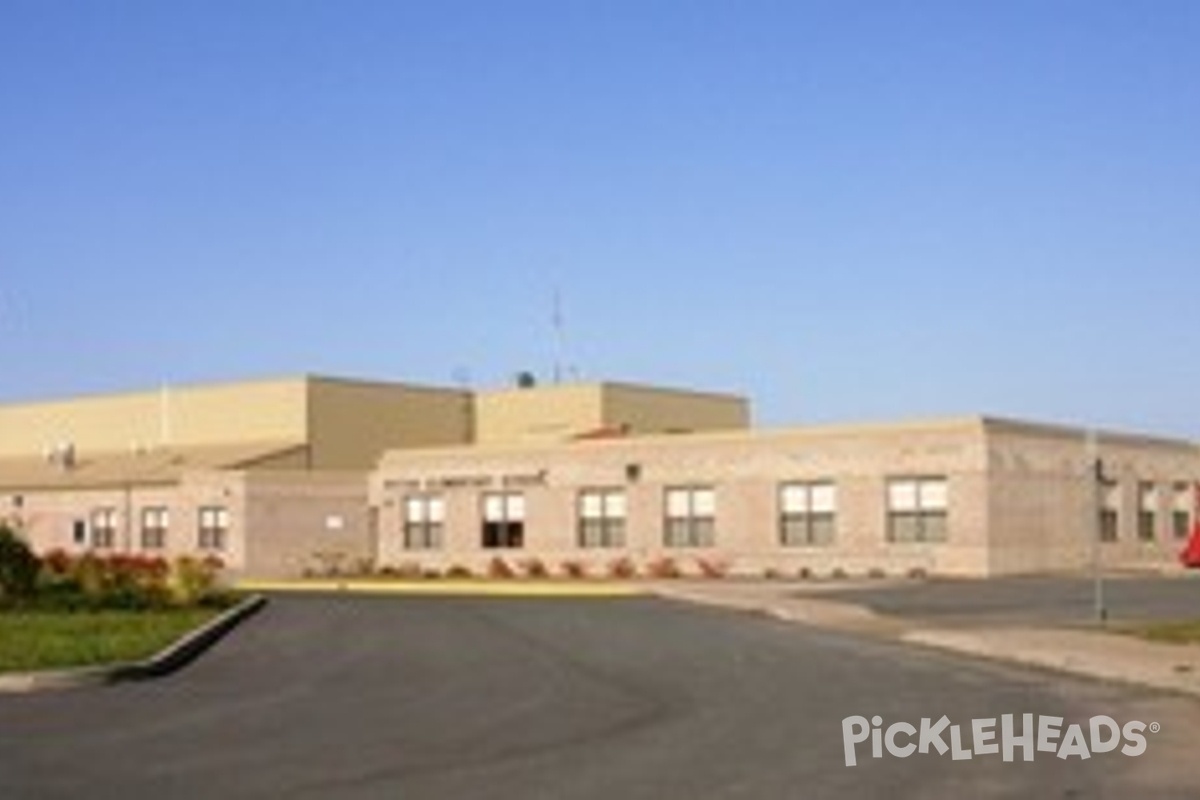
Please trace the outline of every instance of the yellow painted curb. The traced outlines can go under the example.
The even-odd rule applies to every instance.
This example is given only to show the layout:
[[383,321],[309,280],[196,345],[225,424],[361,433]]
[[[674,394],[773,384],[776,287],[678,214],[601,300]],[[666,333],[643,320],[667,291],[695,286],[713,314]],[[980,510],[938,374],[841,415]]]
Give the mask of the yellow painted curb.
[[379,581],[323,579],[325,580],[261,581],[252,580],[237,582],[236,589],[258,592],[308,592],[325,593],[334,592],[420,596],[455,596],[561,598],[600,598],[636,596],[642,594],[641,590],[629,584],[600,582],[568,582],[513,580],[509,581],[469,580]]

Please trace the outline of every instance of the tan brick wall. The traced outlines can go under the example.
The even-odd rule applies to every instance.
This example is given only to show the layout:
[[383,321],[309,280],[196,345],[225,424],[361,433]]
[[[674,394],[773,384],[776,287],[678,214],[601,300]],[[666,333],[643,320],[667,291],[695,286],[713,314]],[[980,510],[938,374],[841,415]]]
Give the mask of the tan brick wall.
[[[989,501],[992,532],[991,567],[994,574],[1091,568],[1096,507],[1083,431],[1072,431],[1041,426],[995,424],[989,434]],[[1192,483],[1200,479],[1200,451],[1187,443],[1111,434],[1100,435],[1098,451],[1108,476],[1117,480],[1121,511],[1118,541],[1099,546],[1101,565],[1114,569],[1168,569],[1177,566],[1177,554],[1185,542],[1171,536],[1170,525],[1171,485],[1180,481]],[[1160,488],[1157,527],[1153,541],[1139,541],[1137,534],[1138,483],[1153,482]]]
[[[876,569],[893,574],[917,567],[945,574],[983,574],[987,568],[987,492],[983,427],[978,421],[962,420],[930,425],[665,437],[578,443],[568,446],[389,453],[372,480],[372,501],[380,510],[380,556],[383,563],[410,561],[441,565],[456,563],[479,569],[497,554],[514,561],[535,556],[555,564],[567,559],[584,559],[600,567],[623,554],[645,562],[665,555],[689,563],[699,557],[728,561],[738,570],[758,574],[769,566],[792,572],[806,566],[817,572],[841,571],[860,574]],[[888,544],[886,492],[887,477],[945,475],[950,482],[950,540],[940,544]],[[783,480],[834,480],[839,491],[837,537],[833,545],[786,549],[778,544],[777,491]],[[663,546],[664,490],[670,486],[713,485],[717,504],[717,546],[696,551]],[[612,550],[582,550],[576,547],[576,506],[579,489],[621,487],[627,491],[628,512],[625,547]],[[527,507],[525,547],[516,552],[484,550],[480,541],[480,497],[508,481],[534,481],[525,491]],[[448,505],[444,547],[436,552],[404,551],[400,544],[403,499],[406,493],[431,490],[444,496]],[[633,464],[641,471],[637,481],[630,481],[627,471]]]
[[373,560],[375,553],[369,525],[365,473],[260,472],[245,474],[246,522],[252,534],[248,539],[243,571],[257,577],[295,577],[305,572],[335,566],[340,569],[349,569]]
[[[232,567],[240,568],[244,562],[245,518],[242,486],[236,476],[220,472],[193,474],[177,485],[72,491],[52,491],[5,494],[2,505],[7,517],[15,519],[35,549],[41,552],[57,549],[80,553],[91,548],[91,516],[99,508],[115,508],[118,518],[118,528],[112,552],[160,555],[168,558],[198,554],[199,508],[203,506],[220,506],[227,509],[231,519],[225,551],[216,554]],[[143,550],[141,535],[142,508],[163,507],[168,509],[170,522],[163,550]],[[89,539],[82,545],[76,543],[73,536],[75,521],[83,521],[87,526]],[[20,509],[14,503],[14,497],[21,497]]]

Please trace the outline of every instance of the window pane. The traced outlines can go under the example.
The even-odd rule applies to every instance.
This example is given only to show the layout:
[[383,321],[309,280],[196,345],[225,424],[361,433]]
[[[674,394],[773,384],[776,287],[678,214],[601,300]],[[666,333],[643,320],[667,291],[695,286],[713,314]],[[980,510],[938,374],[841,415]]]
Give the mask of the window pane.
[[711,517],[715,516],[716,510],[715,491],[711,489],[695,489],[692,495],[692,511],[695,516],[700,517]]
[[501,522],[504,518],[505,506],[504,497],[500,495],[491,494],[484,497],[484,520],[490,522]]
[[620,491],[615,491],[607,494],[604,498],[604,515],[610,519],[622,519],[626,516],[627,510],[627,504],[625,493]]
[[922,521],[923,537],[925,541],[932,542],[944,542],[947,538],[947,517],[944,513],[922,514]]
[[691,540],[691,545],[699,547],[707,547],[715,544],[715,521],[713,517],[709,517],[697,518],[692,521]]
[[526,503],[524,495],[520,494],[511,494],[506,497],[505,506],[508,521],[513,522],[523,521],[525,517]]
[[833,514],[836,510],[836,488],[833,484],[825,483],[820,484],[816,484],[811,487],[811,509],[814,513],[823,514]]
[[780,503],[782,512],[786,514],[800,514],[809,511],[808,494],[808,487],[797,484],[791,484],[781,487]]
[[1190,512],[1192,508],[1192,494],[1189,484],[1181,483],[1175,486],[1174,493],[1174,509],[1178,511]]
[[605,522],[604,545],[611,547],[618,547],[623,545],[624,539],[625,524],[623,519],[610,519]]
[[891,481],[888,487],[888,504],[889,510],[903,512],[916,510],[918,506],[916,484],[913,480]]
[[811,518],[811,543],[818,545],[827,545],[833,543],[835,536],[835,517],[832,515],[816,515]]
[[423,522],[426,518],[426,505],[423,498],[415,497],[407,499],[406,506],[406,519],[410,522]]
[[1103,509],[1100,513],[1100,541],[1113,542],[1117,541],[1119,534],[1119,515],[1117,511],[1112,509]]
[[889,533],[891,541],[899,543],[910,543],[918,540],[919,530],[919,516],[914,513],[892,513],[889,518]]
[[1153,484],[1142,484],[1139,488],[1139,498],[1140,508],[1145,511],[1151,511],[1155,510],[1157,503],[1157,487]]
[[581,495],[581,514],[584,519],[594,520],[602,518],[604,514],[604,498],[599,492],[586,492]]
[[688,524],[687,520],[682,518],[667,519],[664,528],[664,542],[666,546],[673,547],[678,547],[685,546],[687,542]]
[[945,480],[939,479],[921,481],[919,485],[919,505],[922,510],[944,510],[948,507],[947,496],[947,485]]
[[685,518],[691,515],[690,491],[685,489],[668,489],[666,495],[667,516],[674,518]]
[[782,517],[781,524],[781,543],[786,546],[801,546],[807,544],[807,517],[800,515],[791,515]]

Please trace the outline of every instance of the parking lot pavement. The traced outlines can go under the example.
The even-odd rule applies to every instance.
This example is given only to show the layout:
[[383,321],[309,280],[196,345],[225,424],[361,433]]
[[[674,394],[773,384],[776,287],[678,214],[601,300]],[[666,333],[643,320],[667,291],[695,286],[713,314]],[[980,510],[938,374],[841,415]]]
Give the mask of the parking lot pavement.
[[[945,580],[911,581],[875,586],[861,583],[843,590],[832,588],[822,593],[823,597],[867,607],[877,613],[907,619],[934,621],[941,625],[969,624],[1062,625],[1088,624],[1096,620],[1095,582],[1087,576],[1039,576],[970,580]],[[1121,622],[1200,618],[1200,576],[1160,577],[1109,575],[1102,582],[1103,605],[1110,621]]]
[[772,581],[706,581],[660,582],[652,588],[661,596],[760,613],[788,621],[947,650],[971,656],[1060,671],[1089,678],[1139,685],[1200,697],[1200,645],[1151,642],[1121,631],[1135,621],[1198,618],[1194,599],[1200,584],[1191,579],[1121,578],[1106,586],[1108,598],[1116,600],[1116,611],[1104,625],[1097,623],[1090,593],[1091,585],[1074,578],[1022,578],[991,581],[950,581],[837,584],[788,583]]
[[[33,800],[132,798],[342,800],[455,798],[587,800],[791,798],[1125,797],[1182,798],[1200,795],[1200,778],[1193,769],[1199,708],[1162,693],[1084,682],[899,644],[653,598],[544,599],[275,597],[269,607],[192,665],[165,680],[83,691],[0,697],[0,797]],[[1081,725],[1097,714],[1158,724],[1160,731],[1140,758],[1107,752],[1085,760],[1039,753],[1035,761],[1006,763],[997,755],[956,761],[948,755],[872,758],[865,744],[855,767],[846,766],[842,722],[851,715],[915,722],[944,715],[969,728],[972,720],[1024,713],[1057,716]]]

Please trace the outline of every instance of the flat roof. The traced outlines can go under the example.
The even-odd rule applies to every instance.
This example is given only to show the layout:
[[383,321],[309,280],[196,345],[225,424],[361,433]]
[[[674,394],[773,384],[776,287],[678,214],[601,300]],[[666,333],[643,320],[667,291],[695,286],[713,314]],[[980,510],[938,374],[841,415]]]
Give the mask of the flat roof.
[[22,491],[117,488],[127,486],[166,485],[177,483],[186,472],[195,471],[248,468],[265,460],[291,454],[305,448],[306,444],[294,442],[259,442],[219,445],[154,448],[140,451],[79,453],[70,469],[49,462],[46,458],[14,457],[0,459],[0,491]]
[[[1088,428],[983,415],[907,419],[891,422],[823,423],[818,425],[652,434],[574,439],[560,442],[513,443],[509,442],[476,445],[454,445],[386,451],[380,462],[381,466],[393,458],[400,461],[416,458],[471,454],[488,455],[554,453],[575,450],[630,447],[649,448],[670,444],[702,445],[743,441],[756,442],[774,440],[899,435],[918,432],[959,432],[983,435],[990,433],[1007,433],[1078,440],[1082,446]],[[1100,444],[1123,444],[1180,449],[1200,454],[1200,445],[1188,440],[1106,430],[1097,433]]]
[[409,390],[469,394],[470,390],[426,384],[310,373],[301,373],[208,381],[192,380],[175,382],[166,381],[156,386],[137,389],[87,391],[69,395],[0,399],[0,410],[12,408],[73,403],[83,401],[128,398],[157,394],[167,390],[180,390],[187,391],[213,389],[231,389],[269,385],[322,383],[372,387],[405,389]]

